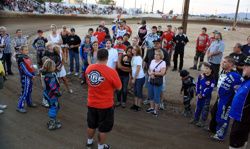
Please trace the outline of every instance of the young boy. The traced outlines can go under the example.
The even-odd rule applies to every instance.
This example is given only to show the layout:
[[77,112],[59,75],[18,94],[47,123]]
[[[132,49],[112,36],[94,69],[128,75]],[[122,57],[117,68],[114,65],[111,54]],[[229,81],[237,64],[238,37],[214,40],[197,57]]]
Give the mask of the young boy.
[[37,51],[37,61],[38,71],[42,66],[42,58],[45,50],[45,46],[48,41],[47,38],[43,37],[43,32],[42,30],[38,30],[37,33],[38,33],[38,37],[34,40],[32,44],[33,48]]
[[[192,120],[188,121],[192,124],[195,124],[200,127],[202,127],[207,119],[209,113],[209,109],[212,93],[213,89],[215,85],[215,80],[212,74],[211,75],[212,69],[212,65],[209,63],[203,63],[204,65],[204,73],[203,73],[200,75],[199,75],[197,83],[196,94],[198,97],[197,103],[195,111],[195,116]],[[200,121],[199,122],[201,112],[202,112],[202,116]]]
[[[43,95],[42,106],[43,106],[47,108],[49,108],[49,106],[48,99],[44,96],[46,95]],[[47,59],[51,59],[49,57],[45,56],[42,58],[42,64],[44,64]],[[42,81],[42,75],[40,78],[40,82],[41,80]],[[41,68],[43,68],[42,66]],[[41,82],[41,83],[42,83],[42,82]]]
[[193,77],[189,76],[189,72],[187,70],[182,70],[180,73],[181,78],[182,76],[182,87],[180,93],[181,95],[183,90],[184,91],[184,95],[183,102],[185,109],[185,110],[182,114],[185,116],[191,116],[192,112],[191,111],[191,105],[190,103],[192,99],[194,96],[194,90],[196,85],[195,81]]
[[31,94],[32,90],[32,86],[33,82],[35,79],[35,73],[32,62],[31,61],[28,55],[29,54],[28,47],[26,46],[21,46],[19,49],[19,50],[21,54],[19,54],[17,55],[17,59],[18,67],[20,75],[22,92],[18,102],[17,109],[18,112],[22,113],[26,113],[26,111],[24,108],[25,99],[26,99],[27,105],[30,107],[37,107],[37,104],[32,103]]
[[130,34],[129,33],[125,33],[123,37],[123,44],[127,47],[131,45],[132,44],[128,41],[130,37]]
[[117,45],[114,46],[113,49],[116,49],[118,53],[118,57],[120,54],[123,54],[127,47],[124,45],[123,44],[123,37],[119,36],[118,38],[117,36]]
[[162,28],[161,24],[160,26],[159,24],[157,31],[157,36],[158,34],[160,38],[161,37],[163,33]]

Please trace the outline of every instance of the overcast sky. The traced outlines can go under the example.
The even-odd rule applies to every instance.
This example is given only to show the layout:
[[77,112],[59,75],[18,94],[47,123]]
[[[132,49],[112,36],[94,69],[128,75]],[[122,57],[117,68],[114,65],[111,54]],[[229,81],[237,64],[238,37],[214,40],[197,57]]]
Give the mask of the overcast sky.
[[[231,13],[235,13],[236,10],[237,0],[190,0],[190,4],[189,11],[190,14],[212,14]],[[182,13],[182,9],[184,0],[165,0],[164,11],[164,13],[168,13],[172,8],[174,11],[174,13]],[[152,6],[153,0],[136,0],[136,7],[138,8],[142,8],[143,12],[144,10],[152,10]],[[240,0],[239,12],[244,12],[244,14],[248,8],[248,12],[250,12],[250,0]],[[161,10],[162,12],[163,0],[154,0],[154,11]],[[125,4],[125,8],[129,9],[130,8],[134,8],[135,4],[135,0],[125,0]],[[124,0],[114,0],[117,2],[117,6],[123,6],[123,2]],[[95,3],[95,0],[88,0],[88,3]],[[83,1],[86,2],[86,0]]]

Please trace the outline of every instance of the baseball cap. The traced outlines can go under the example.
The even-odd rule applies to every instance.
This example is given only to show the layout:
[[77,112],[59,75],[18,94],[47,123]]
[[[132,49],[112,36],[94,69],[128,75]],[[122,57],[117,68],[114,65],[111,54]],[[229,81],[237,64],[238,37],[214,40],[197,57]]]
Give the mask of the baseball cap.
[[123,37],[122,36],[118,36],[117,39],[118,41],[118,39],[122,39],[123,41]]
[[103,27],[103,25],[99,25],[99,27]]
[[182,70],[180,73],[181,78],[182,77],[185,77],[189,75],[190,73],[186,70]]
[[218,33],[218,30],[213,30],[212,34],[213,33]]
[[177,28],[179,29],[183,29],[183,27],[181,26],[179,27]]
[[146,24],[146,20],[142,20],[141,23],[142,24]]
[[153,41],[154,42],[161,42],[161,39],[159,38]]
[[171,27],[173,26],[169,24],[168,26],[167,24],[167,27]]
[[211,63],[208,63],[205,62],[203,63],[205,67],[206,66],[210,68],[210,69],[214,69],[213,68]]
[[75,29],[73,28],[71,28],[70,31],[74,31],[75,33]]
[[38,30],[37,33],[43,33],[43,31],[42,30]]

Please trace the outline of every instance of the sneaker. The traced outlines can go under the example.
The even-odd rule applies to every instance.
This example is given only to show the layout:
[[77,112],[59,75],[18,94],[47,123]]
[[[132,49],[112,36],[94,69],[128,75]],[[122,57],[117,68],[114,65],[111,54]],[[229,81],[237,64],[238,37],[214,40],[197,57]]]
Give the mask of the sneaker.
[[139,106],[135,106],[137,107],[133,110],[136,112],[140,111],[141,109],[141,107]]
[[144,99],[146,100],[142,101],[142,104],[145,105],[150,104],[150,100],[148,99]]
[[94,141],[93,139],[92,143],[88,144],[88,142],[87,140],[86,147],[87,149],[91,149],[93,145]]
[[73,72],[68,72],[67,75],[73,75]]
[[24,109],[20,109],[18,108],[15,110],[21,113],[25,113],[28,112]]
[[117,107],[121,106],[121,103],[117,102],[115,105],[115,107]]
[[183,69],[179,69],[179,72],[183,71],[181,70]]
[[186,117],[190,117],[192,114],[192,112],[190,111],[186,111],[186,113],[182,114]]
[[192,70],[196,70],[197,68],[197,66],[194,66],[189,68]]
[[49,105],[48,100],[47,101],[44,97],[43,99],[42,106],[47,107],[48,109]]
[[9,72],[8,75],[15,75],[11,72]]
[[199,118],[194,118],[190,120],[189,123],[194,124],[198,123],[199,122]]
[[103,149],[110,149],[111,147],[109,145],[105,144],[104,145]]
[[160,110],[164,110],[164,103],[162,102],[160,102],[159,107]]
[[0,109],[6,109],[7,107],[7,105],[0,105]]
[[37,107],[37,104],[31,103],[33,104],[27,105],[30,107]]
[[68,93],[73,94],[73,90],[71,88],[68,92]]
[[173,67],[172,71],[176,71],[178,69],[174,68]]
[[4,113],[4,111],[2,110],[0,110],[0,114]]
[[195,124],[199,127],[203,127],[204,125],[204,121],[202,120],[197,123]]
[[198,71],[201,71],[201,67],[200,68],[199,66]]
[[144,112],[149,113],[150,113],[154,112],[154,108],[149,108]]
[[158,113],[155,109],[153,115],[154,116],[158,116]]
[[129,108],[131,109],[135,109],[136,107],[135,103],[134,105]]
[[220,139],[215,135],[211,135],[210,137],[212,140],[221,141],[224,139]]
[[76,71],[74,75],[77,76],[80,74],[77,72]]
[[187,111],[185,109],[182,113],[182,115],[185,115]]

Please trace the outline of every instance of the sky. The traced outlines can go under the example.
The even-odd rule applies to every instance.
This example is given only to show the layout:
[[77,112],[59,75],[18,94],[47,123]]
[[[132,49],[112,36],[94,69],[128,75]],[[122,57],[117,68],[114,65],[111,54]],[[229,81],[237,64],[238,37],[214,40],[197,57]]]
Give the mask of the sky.
[[[235,13],[237,4],[237,0],[190,0],[189,13],[190,14],[212,14],[231,13]],[[168,13],[172,8],[174,12],[174,14],[178,14],[182,13],[182,11],[184,0],[165,0],[164,8],[164,13]],[[153,0],[136,0],[136,7],[138,8],[142,8],[142,11],[151,11],[152,9]],[[123,2],[125,1],[125,8],[129,9],[130,8],[134,8],[135,6],[135,0],[114,0],[117,2],[117,6],[123,6]],[[239,12],[243,12],[245,13],[248,8],[248,12],[250,12],[250,0],[240,0]],[[164,0],[154,0],[154,13],[158,10],[162,11],[163,7],[163,2]],[[95,0],[87,0],[88,3],[96,3]],[[86,2],[86,0],[82,1]]]

